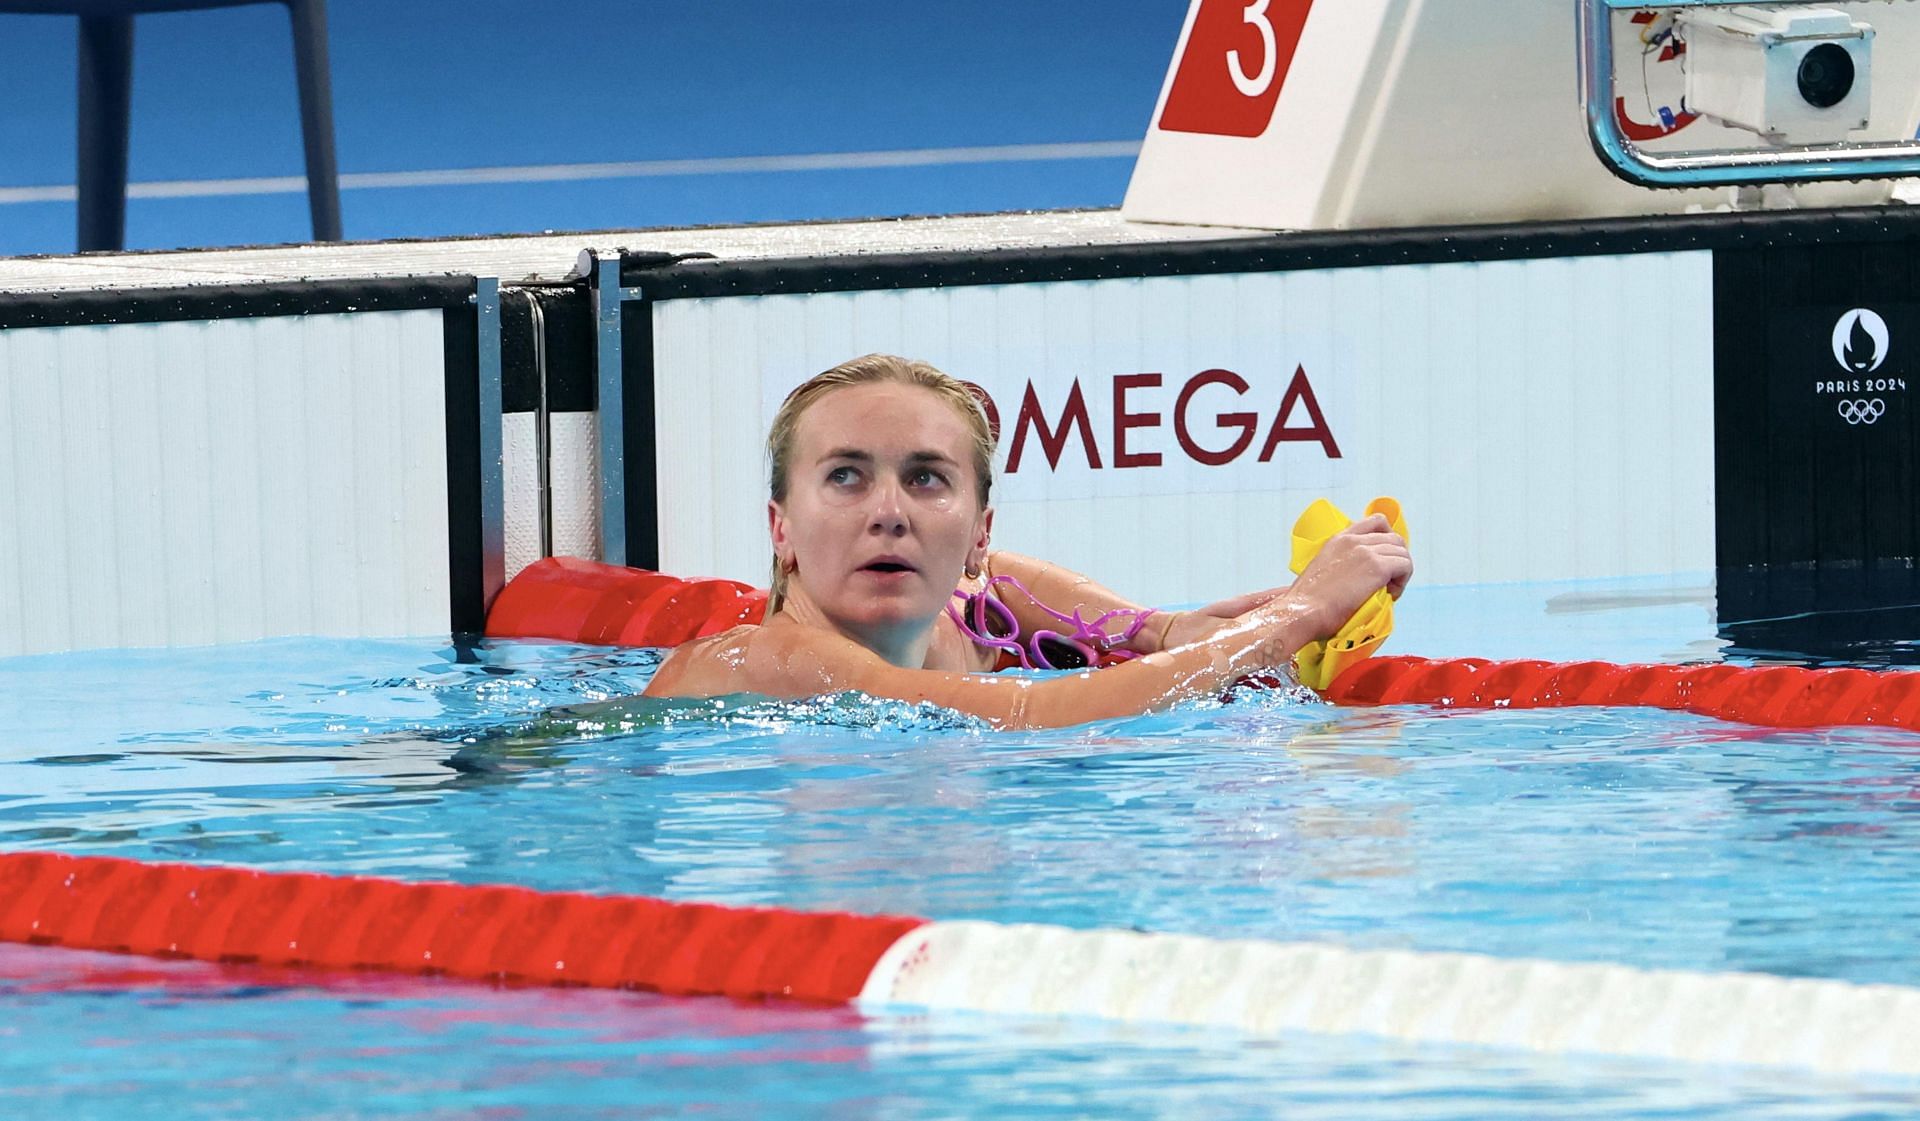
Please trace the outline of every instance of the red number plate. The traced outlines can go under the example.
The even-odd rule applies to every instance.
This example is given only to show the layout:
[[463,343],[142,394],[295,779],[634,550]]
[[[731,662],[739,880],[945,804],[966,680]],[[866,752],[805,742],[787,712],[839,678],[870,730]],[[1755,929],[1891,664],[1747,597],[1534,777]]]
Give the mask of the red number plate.
[[1202,0],[1159,122],[1163,130],[1246,137],[1257,137],[1266,131],[1314,0]]

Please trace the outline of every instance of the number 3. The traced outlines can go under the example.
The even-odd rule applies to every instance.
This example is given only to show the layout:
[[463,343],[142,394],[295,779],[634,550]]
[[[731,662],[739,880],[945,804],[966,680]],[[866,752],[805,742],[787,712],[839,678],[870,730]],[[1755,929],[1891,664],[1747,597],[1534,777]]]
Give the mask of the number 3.
[[1257,26],[1262,46],[1262,61],[1259,74],[1249,77],[1245,72],[1238,49],[1230,50],[1226,56],[1231,79],[1242,95],[1256,98],[1266,92],[1274,78],[1276,66],[1276,41],[1274,28],[1266,13],[1271,0],[1254,0],[1242,13],[1242,21]]

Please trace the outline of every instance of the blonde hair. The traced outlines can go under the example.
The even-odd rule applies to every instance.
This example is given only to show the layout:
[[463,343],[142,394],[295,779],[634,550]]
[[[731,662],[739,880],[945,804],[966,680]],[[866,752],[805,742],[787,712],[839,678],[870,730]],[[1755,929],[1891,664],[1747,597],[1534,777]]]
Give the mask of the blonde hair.
[[[992,462],[997,442],[976,389],[922,361],[875,353],[856,358],[814,376],[789,393],[771,423],[767,440],[770,497],[776,502],[786,501],[793,444],[800,419],[815,402],[837,389],[870,384],[900,384],[920,387],[931,392],[953,408],[966,423],[972,438],[973,464],[981,509],[987,506],[992,483]],[[776,555],[772,561],[771,588],[766,614],[769,618],[783,606],[789,574]]]

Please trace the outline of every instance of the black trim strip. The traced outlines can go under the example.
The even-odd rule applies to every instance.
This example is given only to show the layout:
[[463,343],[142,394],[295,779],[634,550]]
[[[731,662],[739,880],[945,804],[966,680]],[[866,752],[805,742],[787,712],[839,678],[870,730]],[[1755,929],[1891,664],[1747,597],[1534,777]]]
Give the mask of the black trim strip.
[[1896,206],[1759,213],[1734,213],[1369,231],[1297,232],[1207,241],[1186,240],[1105,245],[722,261],[693,260],[668,263],[655,253],[623,259],[622,276],[645,286],[649,300],[1039,282],[1581,256],[1920,238],[1920,209]]
[[515,413],[532,412],[537,409],[540,392],[539,376],[535,364],[535,349],[532,337],[532,315],[530,305],[538,297],[531,290],[503,287],[501,291],[502,369],[502,398],[503,412]]
[[[1768,508],[1774,437],[1769,418],[1770,375],[1766,367],[1766,326],[1771,313],[1767,299],[1769,254],[1762,250],[1716,252],[1713,259],[1714,453],[1716,567],[1724,571],[1788,561],[1789,552],[1808,562],[1812,553],[1781,540],[1782,555],[1775,557],[1773,515]],[[1798,461],[1790,466],[1797,471],[1808,471],[1811,465]]]
[[584,286],[560,288],[503,288],[502,308],[503,333],[502,346],[503,412],[534,412],[539,406],[541,387],[535,368],[530,303],[537,300],[543,313],[548,407],[551,412],[581,412],[594,410],[596,391],[593,322],[590,296]]
[[660,541],[657,444],[655,422],[655,363],[651,299],[628,299],[621,303],[623,459],[627,565],[656,571],[659,567]]
[[200,285],[164,288],[107,288],[76,291],[0,292],[0,329],[184,321],[433,308],[454,308],[467,304],[475,291],[472,276],[450,276]]
[[450,631],[455,635],[477,635],[485,629],[484,548],[482,514],[479,377],[478,310],[471,303],[445,309],[443,316],[443,343],[445,378],[446,444]]

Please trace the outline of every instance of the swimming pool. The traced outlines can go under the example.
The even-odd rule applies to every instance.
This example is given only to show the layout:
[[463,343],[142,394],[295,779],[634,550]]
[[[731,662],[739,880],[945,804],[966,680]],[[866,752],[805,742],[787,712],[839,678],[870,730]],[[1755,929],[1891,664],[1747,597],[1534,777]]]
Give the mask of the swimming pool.
[[[0,846],[787,906],[1146,930],[1920,984],[1912,735],[1869,729],[1788,733],[1663,712],[1590,709],[1495,713],[1333,709],[1272,695],[1053,733],[999,734],[944,712],[847,699],[805,706],[621,704],[539,720],[547,707],[594,705],[638,689],[656,662],[653,653],[510,642],[455,651],[443,643],[280,640],[234,647],[49,656],[0,662],[7,743],[0,751]],[[786,1006],[199,965],[28,947],[0,949],[0,1109],[10,1116],[511,1116],[707,1112],[724,1116],[1233,1115],[1368,1116],[1835,1116],[1911,1112],[1920,1096],[1910,1079],[1817,1079],[1795,1072],[1572,1058],[1310,1036],[1256,1042],[1222,1031]],[[1425,590],[1407,599],[1393,649],[1442,655],[1684,661],[1720,654],[1710,580],[1701,579]]]

